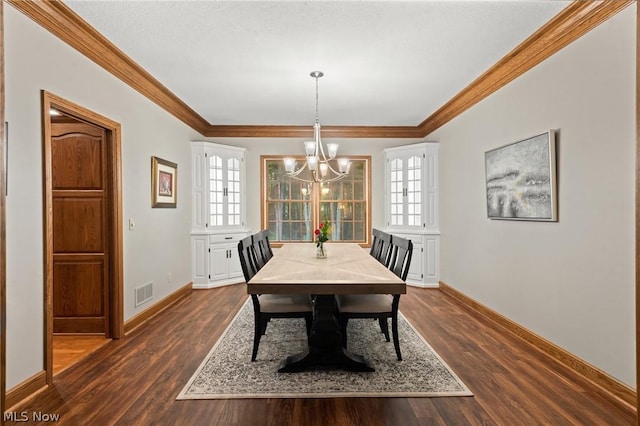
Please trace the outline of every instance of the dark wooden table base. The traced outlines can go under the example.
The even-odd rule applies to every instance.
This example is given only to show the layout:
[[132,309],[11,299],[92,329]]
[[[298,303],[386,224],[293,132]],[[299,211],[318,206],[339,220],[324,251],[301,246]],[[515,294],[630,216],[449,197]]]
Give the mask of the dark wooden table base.
[[339,317],[334,295],[314,295],[313,300],[314,311],[312,327],[308,342],[309,349],[297,355],[290,356],[280,364],[278,372],[297,372],[316,369],[328,369],[332,368],[358,372],[371,372],[375,370],[364,357],[350,353],[342,345]]

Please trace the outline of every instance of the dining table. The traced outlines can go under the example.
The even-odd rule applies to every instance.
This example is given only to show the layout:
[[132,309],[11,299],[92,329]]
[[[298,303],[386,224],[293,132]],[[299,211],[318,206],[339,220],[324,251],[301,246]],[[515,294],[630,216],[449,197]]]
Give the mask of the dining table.
[[328,243],[324,242],[327,258],[316,258],[316,243],[286,243],[274,251],[274,255],[247,283],[247,294],[303,294],[311,296],[313,311],[313,318],[306,351],[291,355],[281,362],[278,372],[296,372],[317,369],[328,369],[333,368],[351,371],[366,372],[375,371],[374,367],[362,356],[349,352],[343,345],[340,324],[340,319],[335,296],[346,294],[406,294],[406,283],[372,256],[357,243]]

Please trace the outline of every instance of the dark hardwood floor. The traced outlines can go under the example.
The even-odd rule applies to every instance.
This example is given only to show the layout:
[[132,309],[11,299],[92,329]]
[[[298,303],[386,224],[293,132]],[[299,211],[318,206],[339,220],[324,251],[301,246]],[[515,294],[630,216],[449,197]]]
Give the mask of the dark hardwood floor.
[[400,309],[472,391],[473,397],[409,398],[250,399],[246,400],[175,400],[177,395],[231,320],[247,296],[244,284],[215,289],[194,291],[182,301],[163,312],[125,338],[111,342],[55,377],[54,385],[17,410],[22,411],[60,414],[59,424],[76,425],[423,425],[636,425],[635,411],[604,397],[599,389],[523,341],[469,310],[438,290],[409,288],[408,294],[401,299]]

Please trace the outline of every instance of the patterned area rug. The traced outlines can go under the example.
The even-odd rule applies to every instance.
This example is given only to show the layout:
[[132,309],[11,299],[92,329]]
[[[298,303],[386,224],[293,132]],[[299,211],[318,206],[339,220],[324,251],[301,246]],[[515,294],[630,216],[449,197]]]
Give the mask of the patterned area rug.
[[350,320],[347,332],[349,337],[348,348],[351,352],[365,356],[377,371],[368,373],[357,373],[334,370],[324,370],[296,373],[278,373],[277,369],[281,361],[289,355],[301,352],[307,347],[304,319],[272,319],[261,341],[256,362],[250,362],[253,336],[253,309],[249,298],[222,336],[209,353],[180,393],[176,399],[290,398],[349,397],[409,397],[472,396],[471,392],[405,318],[399,314],[399,332],[403,361],[397,361],[392,341],[387,343],[376,320]]

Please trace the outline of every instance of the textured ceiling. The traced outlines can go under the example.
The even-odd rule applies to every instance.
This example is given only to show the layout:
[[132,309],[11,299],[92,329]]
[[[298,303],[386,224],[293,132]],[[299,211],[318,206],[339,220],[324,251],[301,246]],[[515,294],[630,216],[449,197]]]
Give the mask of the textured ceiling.
[[315,115],[315,82],[308,72],[318,69],[326,74],[319,81],[319,114],[322,125],[366,125],[415,126],[435,111],[570,3],[566,1],[520,1],[287,1],[66,1],[68,5],[211,124],[264,125],[303,125],[312,123]]

